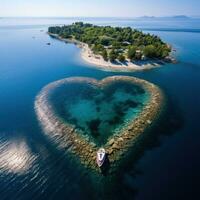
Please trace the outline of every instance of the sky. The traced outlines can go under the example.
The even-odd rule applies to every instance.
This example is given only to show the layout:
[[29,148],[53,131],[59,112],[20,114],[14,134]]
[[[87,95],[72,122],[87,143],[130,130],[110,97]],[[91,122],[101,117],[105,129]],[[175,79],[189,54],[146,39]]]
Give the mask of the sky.
[[7,17],[9,16],[14,17],[80,17],[127,17],[150,16],[165,16],[178,15],[199,16],[200,0],[0,0],[0,17]]

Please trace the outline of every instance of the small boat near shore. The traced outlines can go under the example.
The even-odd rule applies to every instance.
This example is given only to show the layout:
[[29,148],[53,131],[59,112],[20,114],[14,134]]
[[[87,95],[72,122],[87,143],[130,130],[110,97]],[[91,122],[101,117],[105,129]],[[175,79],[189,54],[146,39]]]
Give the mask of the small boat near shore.
[[102,167],[106,159],[106,152],[104,148],[100,148],[97,152],[97,156],[96,161],[98,166],[101,167]]

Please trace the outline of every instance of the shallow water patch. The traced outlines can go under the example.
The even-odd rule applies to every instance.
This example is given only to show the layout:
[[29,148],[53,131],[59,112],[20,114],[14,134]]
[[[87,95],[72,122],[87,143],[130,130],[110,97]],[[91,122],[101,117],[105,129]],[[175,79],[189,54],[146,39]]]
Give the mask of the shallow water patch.
[[76,82],[65,84],[54,89],[49,97],[49,102],[51,103],[56,114],[64,123],[67,123],[74,127],[78,132],[80,134],[89,137],[90,141],[94,142],[98,145],[102,145],[106,143],[108,138],[112,135],[119,132],[120,128],[124,126],[136,117],[141,111],[143,107],[148,100],[149,96],[148,92],[139,86],[135,84],[124,81],[120,81],[120,84],[117,80],[116,82],[111,82],[105,86],[101,86],[91,83],[76,83]]
[[122,157],[127,150],[137,142],[137,140],[158,115],[160,110],[162,99],[162,93],[156,86],[146,81],[132,77],[120,76],[114,76],[98,81],[94,79],[86,78],[70,78],[61,80],[50,84],[43,89],[36,99],[35,106],[38,117],[44,129],[45,133],[60,147],[70,151],[72,153],[76,154],[80,157],[80,161],[86,165],[96,169],[96,152],[99,146],[104,146],[111,164]]

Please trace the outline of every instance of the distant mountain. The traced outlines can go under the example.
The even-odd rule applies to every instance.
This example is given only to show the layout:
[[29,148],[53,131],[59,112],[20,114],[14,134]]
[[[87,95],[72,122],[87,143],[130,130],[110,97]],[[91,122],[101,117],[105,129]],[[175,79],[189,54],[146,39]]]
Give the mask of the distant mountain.
[[172,18],[177,19],[189,19],[191,18],[185,15],[175,15],[177,16],[173,16]]
[[157,17],[154,16],[142,16],[138,18],[145,19],[153,19]]
[[173,16],[167,16],[163,17],[149,16],[145,16],[139,17],[136,19],[143,20],[184,20],[191,19],[191,18],[185,15],[177,15]]
[[153,20],[158,18],[154,16],[141,16],[143,17],[138,17],[135,19],[144,20]]

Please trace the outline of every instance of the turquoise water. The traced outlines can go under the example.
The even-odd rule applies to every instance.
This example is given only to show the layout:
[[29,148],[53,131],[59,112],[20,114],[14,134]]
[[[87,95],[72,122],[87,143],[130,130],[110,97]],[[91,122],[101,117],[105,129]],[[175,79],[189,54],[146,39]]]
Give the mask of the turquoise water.
[[50,102],[49,103],[53,105],[53,108],[61,120],[69,124],[76,129],[78,133],[90,139],[90,142],[94,142],[98,145],[102,145],[106,143],[108,138],[114,134],[120,134],[122,127],[126,127],[142,110],[147,103],[149,99],[149,93],[139,86],[134,84],[127,81],[115,81],[102,88],[97,85],[85,83],[68,83],[62,85],[64,86],[59,86],[52,91],[50,97],[49,96]]
[[[70,22],[75,19],[49,19],[45,20],[41,19],[0,19],[0,152],[0,191],[1,199],[99,199],[182,199],[192,199],[199,194],[199,171],[200,163],[199,159],[200,141],[199,115],[200,111],[200,34],[190,30],[199,29],[199,20],[163,22],[102,19],[90,19],[94,24],[129,25],[143,29],[158,35],[177,49],[176,55],[179,61],[177,65],[168,64],[160,68],[144,72],[130,73],[112,73],[100,71],[90,68],[79,58],[80,50],[73,45],[69,45],[50,38],[45,33],[49,24],[61,24]],[[115,181],[110,180],[110,177],[94,177],[87,171],[72,163],[62,151],[58,150],[54,144],[45,137],[38,123],[34,109],[34,100],[39,91],[46,85],[52,82],[63,78],[75,76],[91,77],[99,80],[112,75],[126,75],[135,76],[157,84],[165,93],[169,103],[168,114],[164,118],[165,123],[154,129],[155,137],[147,142],[148,149],[138,158],[137,162],[130,157],[127,164],[114,176]],[[51,42],[50,46],[45,44]]]

